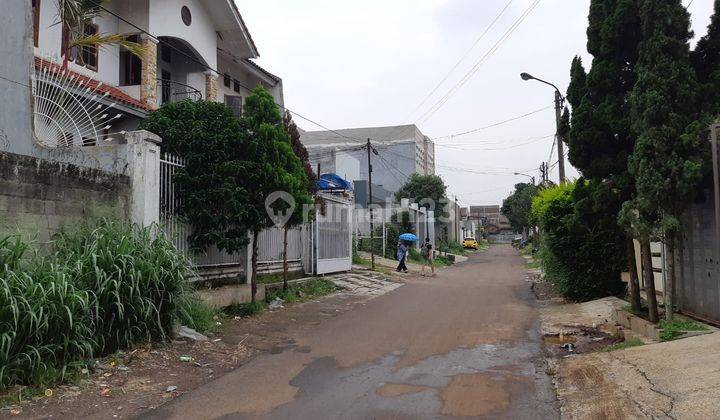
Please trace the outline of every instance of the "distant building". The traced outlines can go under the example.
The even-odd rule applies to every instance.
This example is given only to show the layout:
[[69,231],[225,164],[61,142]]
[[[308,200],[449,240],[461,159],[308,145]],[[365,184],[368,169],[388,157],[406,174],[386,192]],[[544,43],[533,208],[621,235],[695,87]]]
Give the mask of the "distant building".
[[487,233],[495,233],[508,232],[512,230],[509,220],[501,212],[500,205],[480,205],[478,206],[470,206],[468,212],[468,219],[479,223],[484,228]]
[[367,151],[363,148],[368,137],[379,154],[372,157],[373,171],[373,183],[394,194],[404,185],[413,173],[427,175],[435,173],[435,162],[434,143],[414,125],[344,129],[332,131],[310,131],[301,133],[301,141],[308,150],[311,165],[321,164],[320,172],[325,172],[323,164],[338,167],[338,152],[348,155],[358,160],[360,173],[357,179],[347,179],[351,181],[368,180],[368,172]]

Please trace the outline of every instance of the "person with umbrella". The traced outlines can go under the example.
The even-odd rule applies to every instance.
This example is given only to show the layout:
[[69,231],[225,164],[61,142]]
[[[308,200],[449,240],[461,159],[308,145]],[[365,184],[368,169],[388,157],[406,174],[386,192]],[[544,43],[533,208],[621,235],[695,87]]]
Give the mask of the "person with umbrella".
[[398,240],[397,258],[399,263],[396,269],[397,272],[403,272],[407,273],[408,271],[405,261],[406,261],[408,251],[408,247],[403,240]]
[[399,261],[396,271],[401,272],[408,272],[406,261],[408,253],[409,248],[406,242],[412,242],[417,240],[417,236],[408,233],[400,235],[398,243],[397,257]]

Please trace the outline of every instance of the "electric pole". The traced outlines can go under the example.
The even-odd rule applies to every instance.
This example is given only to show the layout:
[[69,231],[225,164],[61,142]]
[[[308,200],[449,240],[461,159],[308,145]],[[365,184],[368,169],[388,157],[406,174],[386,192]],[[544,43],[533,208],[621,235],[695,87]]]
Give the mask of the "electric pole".
[[564,149],[563,140],[561,136],[561,115],[564,103],[564,99],[558,89],[555,93],[555,102],[556,124],[556,138],[558,154],[558,165],[560,185],[565,183]]
[[375,270],[374,236],[374,231],[372,199],[372,172],[371,155],[371,151],[376,155],[379,153],[372,147],[369,137],[366,142],[368,165],[368,191],[367,206],[369,210],[370,218],[370,237],[371,241],[370,245],[371,259],[371,270]]

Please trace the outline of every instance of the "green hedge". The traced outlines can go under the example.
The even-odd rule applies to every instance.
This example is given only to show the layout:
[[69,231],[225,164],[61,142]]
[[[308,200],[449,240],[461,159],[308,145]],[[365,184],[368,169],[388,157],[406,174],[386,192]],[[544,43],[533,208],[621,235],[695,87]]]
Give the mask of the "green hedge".
[[539,254],[545,274],[557,291],[573,301],[585,301],[621,293],[624,288],[620,275],[626,264],[625,259],[624,234],[617,222],[617,217],[621,204],[617,193],[605,184],[580,179],[576,182],[543,190],[533,201],[531,216],[541,229],[541,245]]

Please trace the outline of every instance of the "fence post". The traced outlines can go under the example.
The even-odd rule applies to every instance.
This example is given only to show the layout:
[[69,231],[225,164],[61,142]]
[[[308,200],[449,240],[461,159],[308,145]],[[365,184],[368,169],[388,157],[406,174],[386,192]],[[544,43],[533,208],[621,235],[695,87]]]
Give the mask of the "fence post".
[[153,133],[143,130],[124,133],[124,142],[127,146],[127,172],[131,182],[131,221],[145,227],[159,222],[160,200],[160,150],[161,138]]

